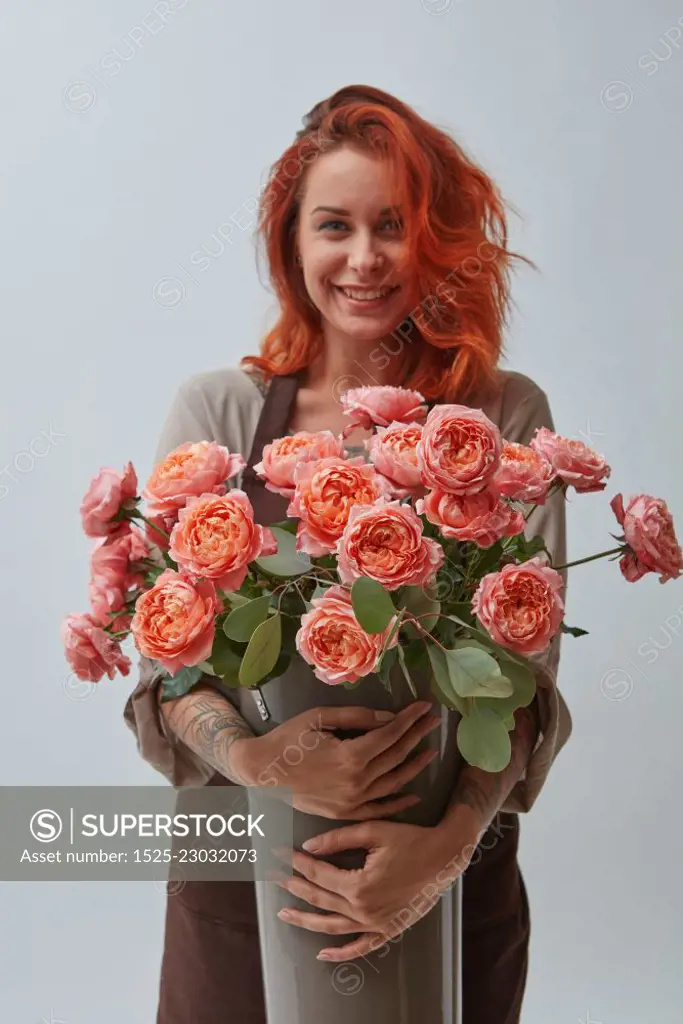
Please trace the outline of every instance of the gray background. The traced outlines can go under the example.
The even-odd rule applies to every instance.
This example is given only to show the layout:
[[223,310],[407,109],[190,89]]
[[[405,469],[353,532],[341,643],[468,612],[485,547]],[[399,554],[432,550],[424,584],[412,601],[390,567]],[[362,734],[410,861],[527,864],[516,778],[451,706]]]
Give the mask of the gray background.
[[[611,547],[615,523],[607,501],[619,490],[664,496],[683,531],[680,376],[681,178],[682,4],[663,0],[558,3],[554,0],[366,0],[235,3],[189,0],[161,25],[151,0],[73,0],[67,5],[5,0],[0,21],[3,396],[0,456],[4,672],[1,776],[4,784],[154,784],[163,780],[138,755],[120,714],[134,678],[105,680],[91,692],[70,680],[57,631],[65,612],[87,610],[88,544],[81,533],[77,505],[97,468],[133,460],[144,481],[173,392],[188,375],[226,365],[255,350],[275,309],[258,276],[248,211],[272,161],[291,141],[305,111],[341,85],[367,82],[395,93],[456,136],[496,179],[521,216],[511,218],[511,245],[534,259],[542,272],[520,271],[515,286],[517,309],[509,336],[509,365],[529,374],[548,392],[559,431],[585,440],[606,453],[614,471],[606,494],[573,498],[569,509],[570,553],[575,558]],[[679,1021],[682,992],[679,798],[681,770],[683,587],[650,577],[629,586],[613,563],[597,562],[572,570],[566,621],[592,630],[588,637],[565,640],[560,682],[574,717],[574,734],[523,828],[521,860],[532,903],[532,954],[524,1020],[529,1024],[595,1021],[611,1024]],[[0,886],[0,1012],[4,1021],[149,1024],[155,1017],[165,898],[149,883]],[[197,265],[198,256],[204,246],[216,255]]]

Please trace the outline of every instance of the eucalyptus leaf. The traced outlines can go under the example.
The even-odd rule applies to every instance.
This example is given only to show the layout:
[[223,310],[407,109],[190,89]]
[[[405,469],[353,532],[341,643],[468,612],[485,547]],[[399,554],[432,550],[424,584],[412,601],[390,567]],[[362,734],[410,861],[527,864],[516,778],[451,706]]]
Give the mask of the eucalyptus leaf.
[[204,673],[200,666],[185,667],[173,676],[162,680],[161,687],[161,702],[176,698],[185,694],[198,682]]
[[445,654],[441,649],[431,642],[426,642],[427,653],[432,667],[431,687],[432,693],[436,696],[440,703],[453,710],[457,710],[464,716],[467,712],[466,702],[456,693],[451,683]]
[[246,595],[238,592],[239,591],[223,591],[221,592],[227,601],[231,606],[236,607],[250,602],[253,599]]
[[243,655],[235,651],[229,640],[222,631],[217,630],[214,641],[211,658],[215,674],[224,680],[227,685],[239,685],[239,671]]
[[282,530],[295,535],[298,529],[299,519],[294,517],[292,518],[287,518],[272,524],[270,528],[273,530]]
[[511,740],[505,724],[493,711],[476,707],[467,717],[463,717],[457,727],[457,745],[462,755],[469,764],[488,772],[501,772],[511,761]]
[[277,613],[257,626],[252,635],[242,660],[239,672],[239,680],[242,685],[247,687],[254,686],[268,674],[274,668],[281,650],[282,634],[281,615]]
[[438,621],[441,605],[440,601],[430,598],[422,587],[416,586],[407,586],[402,589],[398,603],[399,607],[403,607],[416,616],[420,616],[420,629],[408,622],[405,625],[406,635],[412,638],[417,638],[423,636],[422,629],[431,632]]
[[509,679],[503,676],[499,665],[494,658],[479,646],[475,646],[468,641],[462,641],[453,649],[446,651],[446,658],[450,679],[455,692],[462,698],[483,696],[496,697],[507,697],[513,693],[513,686]]
[[277,540],[278,550],[276,554],[255,559],[255,564],[269,574],[281,577],[298,576],[311,570],[312,563],[310,558],[306,553],[296,551],[296,537],[288,531],[277,527],[271,527],[273,533]]
[[536,693],[536,682],[532,669],[527,665],[522,665],[505,657],[500,657],[499,662],[502,674],[511,681],[513,688],[513,693],[507,697],[499,698],[482,696],[477,699],[477,705],[484,708],[490,708],[500,715],[511,714],[520,707],[528,706],[532,701]]
[[267,594],[239,606],[232,610],[225,620],[223,627],[223,631],[228,638],[241,642],[248,642],[257,626],[266,620],[270,605],[271,595]]
[[412,694],[415,700],[417,700],[417,692],[409,670],[406,664],[404,649],[398,644],[397,650],[399,663]]
[[392,694],[391,685],[391,671],[398,658],[398,646],[387,649],[380,660],[376,673],[382,684],[389,693]]
[[351,589],[351,596],[354,614],[362,628],[369,634],[381,633],[388,627],[397,610],[389,594],[379,582],[366,577],[362,577],[355,580]]

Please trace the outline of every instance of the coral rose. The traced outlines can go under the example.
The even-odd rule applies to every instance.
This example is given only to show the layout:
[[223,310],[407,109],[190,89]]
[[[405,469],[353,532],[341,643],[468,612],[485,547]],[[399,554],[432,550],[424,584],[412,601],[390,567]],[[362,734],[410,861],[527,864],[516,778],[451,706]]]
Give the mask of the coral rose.
[[557,633],[564,615],[563,577],[537,556],[520,564],[508,564],[500,570],[484,576],[472,598],[472,611],[496,643],[505,648],[524,656],[540,653],[546,650]]
[[254,466],[255,473],[264,480],[266,489],[291,499],[295,491],[294,470],[299,463],[334,456],[341,457],[345,454],[343,440],[328,430],[316,432],[302,431],[279,438],[264,446],[261,461]]
[[361,456],[349,459],[331,457],[298,465],[295,471],[295,493],[287,509],[287,516],[300,517],[296,540],[296,548],[314,557],[332,553],[346,525],[350,510],[356,504],[371,505],[381,496],[391,497],[390,484]]
[[408,505],[386,500],[371,506],[354,505],[350,510],[347,524],[337,545],[338,571],[342,583],[349,584],[361,576],[372,578],[390,591],[406,585],[422,586],[433,581],[444,559],[444,550],[437,541],[423,536],[423,524],[416,512]]
[[566,484],[574,487],[577,492],[586,493],[604,490],[612,469],[607,464],[604,457],[580,441],[569,439],[557,434],[545,427],[538,428],[529,444],[531,448],[550,462],[554,471]]
[[393,498],[415,497],[424,493],[425,489],[417,459],[417,446],[422,434],[421,424],[411,423],[405,424],[394,421],[387,427],[378,427],[372,438],[365,442],[370,460],[378,472],[389,480]]
[[207,493],[222,495],[227,489],[225,482],[247,465],[241,454],[231,454],[227,448],[212,441],[202,441],[194,443],[188,442],[177,447],[162,461],[156,465],[146,484],[143,496],[150,504],[151,511],[168,513],[185,505],[190,497],[195,497]]
[[[355,616],[349,591],[338,585],[332,585],[322,597],[312,600],[312,609],[301,616],[301,626],[295,637],[297,649],[304,660],[313,666],[315,675],[323,682],[331,685],[356,681],[374,671],[378,660],[395,622],[395,615],[384,632],[376,634],[368,634],[363,630]],[[395,647],[398,642],[398,629],[388,646]]]
[[[110,538],[104,539],[94,547],[91,553],[89,595],[93,619],[101,625],[109,625],[114,632],[130,628],[132,613],[124,610],[129,589],[144,585],[144,566],[137,564],[149,556],[149,546],[144,536],[139,530],[127,528]],[[114,617],[110,614],[118,611],[123,614]]]
[[427,409],[423,395],[417,391],[391,386],[366,386],[349,389],[340,395],[340,400],[344,413],[350,417],[350,421],[342,436],[347,436],[356,424],[368,429],[374,425],[386,427],[393,422],[408,423],[414,421],[423,422]]
[[61,626],[60,635],[65,647],[66,658],[79,679],[91,682],[98,682],[105,674],[112,680],[117,672],[124,676],[129,675],[131,660],[123,654],[120,644],[95,621],[88,613],[81,615],[68,615]]
[[179,511],[178,521],[171,535],[169,553],[182,571],[196,577],[211,579],[218,589],[235,590],[240,587],[247,573],[249,563],[257,557],[276,554],[277,542],[271,530],[255,523],[252,504],[246,493],[239,489],[232,489],[228,494],[221,496],[206,494],[189,499],[185,507]]
[[168,569],[159,576],[155,585],[138,598],[131,626],[136,645],[142,654],[155,660],[172,675],[187,667],[198,665],[210,656],[215,636],[215,618],[223,609],[212,580],[194,581],[184,573]]
[[121,521],[112,521],[123,507],[134,507],[138,483],[132,462],[128,462],[122,473],[108,467],[103,467],[92,481],[80,505],[80,511],[83,528],[88,537],[101,537],[115,533],[121,526]]
[[473,494],[485,489],[497,471],[503,444],[499,429],[481,410],[461,405],[446,404],[435,406],[430,412],[422,431],[422,436],[417,446],[417,456],[423,482],[432,488],[455,494]]
[[540,505],[545,504],[549,489],[556,474],[552,465],[544,455],[525,445],[506,441],[501,452],[500,463],[493,482],[501,495],[513,500]]
[[643,494],[631,498],[624,510],[623,497],[620,492],[611,500],[610,505],[624,531],[624,538],[630,550],[625,553],[620,561],[620,570],[627,581],[635,582],[648,572],[660,573],[660,584],[679,577],[683,567],[683,552],[676,538],[673,520],[665,501]]
[[[162,551],[168,551],[171,533],[178,520],[178,515],[179,509],[174,507],[170,509],[154,513],[147,510],[146,515],[147,522],[145,522],[144,527],[145,535],[150,542]],[[159,530],[169,535],[165,538]]]
[[425,515],[430,522],[438,526],[444,537],[475,543],[482,548],[489,547],[498,540],[507,536],[516,536],[524,531],[524,517],[500,496],[497,491],[489,489],[472,495],[454,495],[438,490],[430,491],[424,500],[420,498],[416,504],[416,513]]

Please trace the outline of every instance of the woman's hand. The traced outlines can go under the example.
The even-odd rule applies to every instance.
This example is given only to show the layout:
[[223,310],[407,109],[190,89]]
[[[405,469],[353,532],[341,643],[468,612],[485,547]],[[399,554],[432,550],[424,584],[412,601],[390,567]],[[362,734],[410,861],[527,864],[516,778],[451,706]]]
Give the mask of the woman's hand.
[[476,848],[477,836],[465,831],[456,844],[446,844],[439,830],[392,822],[373,821],[334,829],[303,844],[320,856],[327,856],[348,849],[365,848],[368,854],[363,868],[355,870],[340,869],[303,852],[282,850],[276,852],[304,877],[293,876],[277,883],[295,896],[330,914],[323,914],[288,908],[278,912],[282,921],[313,931],[336,935],[363,933],[353,941],[342,946],[323,948],[317,958],[341,962],[367,955],[399,935],[427,913],[468,865]]
[[[360,821],[391,816],[419,802],[418,795],[404,795],[380,803],[380,798],[396,793],[419,773],[436,755],[436,751],[426,751],[406,760],[420,740],[441,723],[439,718],[426,715],[432,706],[429,702],[414,702],[396,714],[360,707],[316,707],[291,719],[262,736],[237,739],[231,747],[231,766],[248,785],[281,785],[291,788],[293,805],[297,810],[327,818]],[[338,739],[331,730],[353,730],[368,729],[364,735],[351,739]]]

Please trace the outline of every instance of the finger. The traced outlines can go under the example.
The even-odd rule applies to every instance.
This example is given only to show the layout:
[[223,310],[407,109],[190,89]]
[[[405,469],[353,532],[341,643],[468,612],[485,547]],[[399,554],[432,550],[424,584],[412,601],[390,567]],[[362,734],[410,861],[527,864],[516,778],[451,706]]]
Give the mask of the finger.
[[349,934],[358,933],[364,926],[343,915],[331,915],[310,913],[291,908],[286,908],[278,912],[278,917],[286,923],[317,932],[331,934]]
[[[363,848],[370,849],[375,846],[375,839],[372,828],[365,823],[339,827],[320,834],[306,841],[302,845],[303,849],[314,853],[318,856],[325,856],[346,850]],[[303,854],[307,860],[322,868],[328,866],[307,854]],[[348,872],[334,867],[334,871],[347,876]],[[294,867],[299,870],[298,866],[294,860]],[[311,877],[307,873],[306,877]]]
[[371,760],[398,742],[419,719],[431,709],[432,705],[427,702],[414,702],[397,714],[393,721],[364,735],[345,742],[351,745],[356,756],[366,762]]
[[[277,849],[273,851],[277,856],[285,855],[281,858],[286,860],[305,878],[316,885],[342,896],[349,881],[350,872],[336,867],[323,861],[318,860],[309,854],[297,851]],[[361,826],[346,826],[350,829]],[[339,848],[350,848],[343,846]]]
[[345,945],[337,947],[328,947],[321,950],[317,955],[317,959],[323,959],[330,962],[345,961],[368,955],[386,943],[386,938],[379,933],[367,932],[361,935],[355,940]]
[[415,723],[409,731],[395,743],[392,747],[373,758],[366,765],[368,776],[373,780],[391,771],[403,763],[422,739],[427,735],[441,726],[441,721],[439,717],[429,715]]
[[439,750],[428,750],[420,753],[411,758],[394,770],[380,776],[369,788],[364,795],[368,801],[376,800],[398,791],[421,772],[438,754]]
[[395,712],[356,706],[332,706],[317,708],[314,720],[318,728],[324,730],[347,729],[364,729],[373,730],[392,722],[396,717]]
[[346,816],[349,820],[362,821],[384,818],[401,812],[421,802],[421,798],[415,794],[407,794],[403,796],[391,800],[371,802],[362,805]]
[[347,900],[335,893],[317,886],[303,878],[295,876],[278,882],[279,886],[314,907],[344,915],[349,915],[351,908]]

